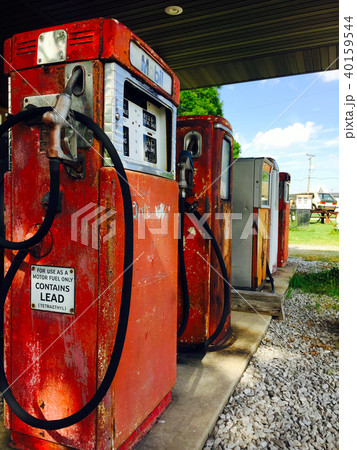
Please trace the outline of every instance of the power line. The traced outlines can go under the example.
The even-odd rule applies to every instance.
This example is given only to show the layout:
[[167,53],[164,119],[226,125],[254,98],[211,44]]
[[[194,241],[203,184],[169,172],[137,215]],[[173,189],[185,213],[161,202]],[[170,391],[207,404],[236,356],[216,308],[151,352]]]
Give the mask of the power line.
[[[310,179],[325,180],[339,180],[339,177],[333,177],[323,178],[311,176]],[[307,177],[303,177],[305,178],[299,179],[292,178],[292,181],[303,181],[309,178]]]

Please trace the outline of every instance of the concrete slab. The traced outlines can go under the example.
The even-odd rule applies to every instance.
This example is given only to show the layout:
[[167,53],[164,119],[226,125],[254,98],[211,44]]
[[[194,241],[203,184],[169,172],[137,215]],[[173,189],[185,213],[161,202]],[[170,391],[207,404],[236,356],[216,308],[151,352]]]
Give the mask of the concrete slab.
[[[230,345],[217,352],[209,352],[204,355],[188,354],[178,356],[177,381],[173,391],[173,401],[150,432],[137,446],[138,450],[158,449],[173,450],[200,450],[203,446],[218,417],[243,374],[250,359],[257,349],[269,326],[272,317],[249,313],[232,311],[232,319],[233,337]],[[10,434],[3,426],[3,417],[1,417],[0,430],[0,449],[10,449],[8,445]]]
[[233,340],[231,344],[218,352],[210,352],[204,355],[178,355],[177,382],[173,390],[173,401],[146,437],[138,444],[137,449],[142,450],[154,449],[177,450],[187,449],[194,450],[201,450],[217,419],[243,374],[250,359],[257,349],[269,326],[272,317],[232,311]]
[[276,274],[273,275],[275,288],[275,293],[271,293],[271,284],[266,281],[264,288],[260,291],[256,291],[240,290],[232,288],[231,293],[231,304],[232,310],[243,312],[255,312],[261,314],[266,314],[283,321],[284,316],[283,313],[283,304],[285,299],[285,295],[288,289],[290,279],[296,269],[297,264],[289,262],[285,267],[279,267]]
[[[278,294],[285,295],[288,289],[290,279],[296,270],[298,264],[288,261],[285,267],[279,267],[277,273],[273,275],[275,288],[275,292]],[[268,282],[264,289],[269,291],[271,287]]]

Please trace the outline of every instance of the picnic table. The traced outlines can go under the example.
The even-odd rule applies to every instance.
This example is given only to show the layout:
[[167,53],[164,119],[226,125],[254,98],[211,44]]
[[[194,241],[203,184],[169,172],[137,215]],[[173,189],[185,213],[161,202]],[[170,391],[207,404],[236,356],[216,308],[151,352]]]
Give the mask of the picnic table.
[[335,218],[336,220],[339,213],[338,211],[332,211],[321,209],[316,209],[311,212],[319,214],[319,218],[317,222],[321,221],[322,224],[324,224],[326,219],[326,223],[330,223],[331,222],[330,218]]

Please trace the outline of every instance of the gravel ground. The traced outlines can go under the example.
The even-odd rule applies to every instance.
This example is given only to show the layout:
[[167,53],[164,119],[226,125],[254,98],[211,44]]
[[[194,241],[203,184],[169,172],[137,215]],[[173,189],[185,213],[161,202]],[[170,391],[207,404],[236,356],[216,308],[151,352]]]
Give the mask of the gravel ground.
[[[319,303],[329,302],[330,298],[303,293],[295,289],[284,305],[285,321],[272,321],[266,336],[250,363],[241,380],[219,418],[213,431],[206,443],[204,449],[237,449],[338,449],[338,444],[338,318],[338,312],[330,308],[321,308],[318,312],[313,306],[318,298]],[[298,271],[321,271],[332,264],[315,261],[304,261],[300,258],[290,258],[298,263]]]

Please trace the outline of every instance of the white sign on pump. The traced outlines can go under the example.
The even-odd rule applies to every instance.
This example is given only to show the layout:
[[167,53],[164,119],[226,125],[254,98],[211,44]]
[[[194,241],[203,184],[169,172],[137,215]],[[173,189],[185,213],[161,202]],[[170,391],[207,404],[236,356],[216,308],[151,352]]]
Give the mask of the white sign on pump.
[[155,62],[153,58],[132,41],[130,43],[130,61],[132,65],[145,75],[156,84],[166,91],[170,96],[172,93],[172,81],[171,76],[164,71],[160,65]]
[[74,314],[75,308],[75,272],[74,268],[66,267],[42,266],[38,265],[31,265],[31,308],[35,310],[46,311],[69,314]]

